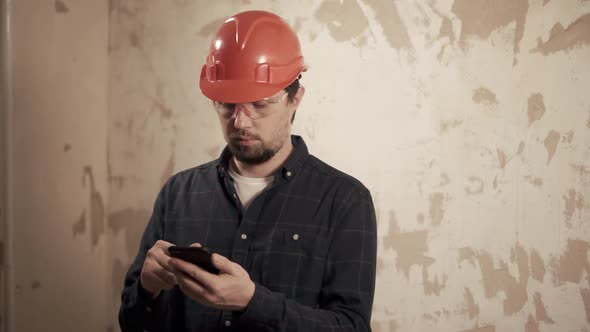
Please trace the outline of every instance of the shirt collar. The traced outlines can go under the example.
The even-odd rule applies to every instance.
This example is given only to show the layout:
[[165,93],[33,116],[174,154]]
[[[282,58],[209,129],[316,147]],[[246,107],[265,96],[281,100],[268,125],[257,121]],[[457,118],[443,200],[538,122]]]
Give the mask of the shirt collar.
[[[291,135],[291,139],[293,146],[293,150],[291,154],[282,166],[274,173],[275,180],[281,177],[289,181],[295,177],[302,168],[305,160],[309,154],[307,147],[302,137],[295,135]],[[220,157],[217,160],[217,169],[220,176],[223,177],[228,174],[229,162],[232,157],[232,153],[227,145],[221,153]]]

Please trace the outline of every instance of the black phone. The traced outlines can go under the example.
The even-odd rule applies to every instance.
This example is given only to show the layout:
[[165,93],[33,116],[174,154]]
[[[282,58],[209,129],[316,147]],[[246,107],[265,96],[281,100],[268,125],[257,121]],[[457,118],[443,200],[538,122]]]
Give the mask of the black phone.
[[215,274],[219,274],[219,270],[213,265],[212,260],[212,256],[210,252],[203,248],[199,247],[192,247],[172,246],[168,248],[168,250],[171,256],[177,258],[181,259],[196,265],[211,273]]

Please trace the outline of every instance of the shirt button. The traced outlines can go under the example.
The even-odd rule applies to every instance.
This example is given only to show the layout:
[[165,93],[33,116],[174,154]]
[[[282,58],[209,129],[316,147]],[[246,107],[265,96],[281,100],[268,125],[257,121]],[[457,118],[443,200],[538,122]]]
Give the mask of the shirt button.
[[247,239],[247,234],[241,234],[241,239],[243,239],[243,240]]
[[290,177],[292,176],[292,172],[291,171],[287,171],[286,174],[289,178]]
[[237,199],[237,195],[235,193],[232,195],[234,199]]
[[299,239],[299,235],[298,234],[294,234],[293,236],[293,240],[298,240]]
[[232,325],[230,324],[232,324],[230,320],[226,320],[225,322],[225,326],[228,327]]

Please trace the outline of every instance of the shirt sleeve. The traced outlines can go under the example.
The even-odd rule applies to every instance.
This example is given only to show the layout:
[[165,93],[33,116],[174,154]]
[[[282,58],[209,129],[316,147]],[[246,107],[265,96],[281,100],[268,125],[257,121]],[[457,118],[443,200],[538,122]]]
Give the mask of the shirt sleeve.
[[119,313],[119,322],[122,332],[135,331],[148,331],[153,330],[158,305],[162,296],[160,294],[157,299],[152,299],[149,294],[142,286],[140,280],[140,274],[148,251],[158,240],[163,238],[163,228],[164,196],[164,190],[161,190],[155,202],[152,215],[144,232],[141,241],[139,251],[128,271],[126,275],[123,288]]
[[236,317],[239,324],[245,328],[266,331],[371,331],[370,324],[375,285],[377,242],[375,209],[369,191],[365,189],[361,191],[355,190],[341,206],[333,224],[332,242],[327,257],[322,289],[317,307],[304,306],[278,292],[274,292],[257,283],[254,295],[245,311]]

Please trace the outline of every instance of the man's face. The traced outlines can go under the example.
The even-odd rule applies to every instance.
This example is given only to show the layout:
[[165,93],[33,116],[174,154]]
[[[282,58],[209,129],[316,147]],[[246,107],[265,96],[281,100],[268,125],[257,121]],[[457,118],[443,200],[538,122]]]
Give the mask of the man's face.
[[302,86],[297,93],[293,102],[289,102],[285,89],[263,101],[245,104],[230,105],[226,108],[231,111],[229,116],[218,112],[225,139],[234,157],[241,162],[252,165],[262,164],[272,158],[290,139],[292,117],[303,94]]

